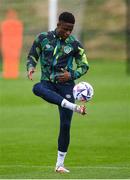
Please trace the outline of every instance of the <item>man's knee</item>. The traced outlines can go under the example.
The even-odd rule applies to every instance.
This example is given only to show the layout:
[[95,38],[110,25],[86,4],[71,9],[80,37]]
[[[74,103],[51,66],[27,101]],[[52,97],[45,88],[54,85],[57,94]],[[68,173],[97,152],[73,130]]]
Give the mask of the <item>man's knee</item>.
[[32,90],[35,95],[39,96],[40,95],[39,91],[40,93],[41,83],[38,83],[34,85]]

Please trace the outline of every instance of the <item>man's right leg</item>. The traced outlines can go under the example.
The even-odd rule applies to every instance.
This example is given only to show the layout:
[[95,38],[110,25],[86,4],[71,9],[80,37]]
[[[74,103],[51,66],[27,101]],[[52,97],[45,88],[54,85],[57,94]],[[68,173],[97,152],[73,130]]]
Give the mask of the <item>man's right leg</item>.
[[61,96],[61,95],[56,92],[57,90],[54,83],[52,83],[48,81],[42,81],[44,82],[40,82],[34,85],[33,90],[34,94],[40,97],[50,103],[52,103],[62,107],[66,108],[75,112],[77,112],[83,115],[86,114],[85,110],[85,106],[80,106],[70,102],[66,99]]
[[56,105],[60,106],[62,101],[63,101],[64,98],[57,93],[56,94],[56,89],[54,85],[50,82],[46,81],[42,82],[40,82],[34,85],[33,88],[33,93],[38,96],[50,103],[56,104]]

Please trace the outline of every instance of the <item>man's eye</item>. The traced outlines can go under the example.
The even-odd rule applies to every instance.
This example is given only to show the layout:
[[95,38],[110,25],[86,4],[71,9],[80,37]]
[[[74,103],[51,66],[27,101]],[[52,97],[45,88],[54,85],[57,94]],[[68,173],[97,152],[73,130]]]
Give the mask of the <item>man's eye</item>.
[[63,29],[66,31],[70,31],[71,32],[73,30],[67,29]]

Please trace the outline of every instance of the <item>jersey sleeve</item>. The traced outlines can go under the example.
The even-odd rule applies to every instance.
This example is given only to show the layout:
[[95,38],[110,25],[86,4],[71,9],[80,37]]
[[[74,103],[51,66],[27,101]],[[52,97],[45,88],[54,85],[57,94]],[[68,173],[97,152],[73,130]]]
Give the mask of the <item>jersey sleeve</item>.
[[42,40],[44,37],[44,36],[45,35],[41,34],[36,37],[30,50],[27,58],[27,70],[31,67],[36,67],[37,64],[41,53],[42,52],[42,48],[41,44]]
[[88,65],[87,57],[85,53],[85,51],[81,44],[79,42],[75,43],[77,44],[75,50],[76,48],[74,56],[76,65],[76,69],[71,72],[71,78],[74,80],[79,78],[87,72],[89,68],[89,63]]

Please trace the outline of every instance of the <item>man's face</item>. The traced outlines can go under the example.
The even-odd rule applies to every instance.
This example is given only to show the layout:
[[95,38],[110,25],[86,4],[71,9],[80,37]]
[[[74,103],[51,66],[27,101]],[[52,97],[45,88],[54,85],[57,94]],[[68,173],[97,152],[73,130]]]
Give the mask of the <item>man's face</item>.
[[66,22],[61,21],[57,24],[57,28],[58,36],[61,37],[64,41],[67,37],[68,39],[68,37],[71,33],[73,29],[74,25],[75,24],[70,23],[66,23]]

